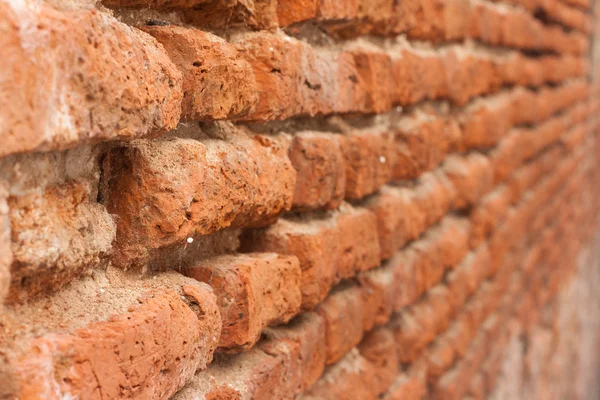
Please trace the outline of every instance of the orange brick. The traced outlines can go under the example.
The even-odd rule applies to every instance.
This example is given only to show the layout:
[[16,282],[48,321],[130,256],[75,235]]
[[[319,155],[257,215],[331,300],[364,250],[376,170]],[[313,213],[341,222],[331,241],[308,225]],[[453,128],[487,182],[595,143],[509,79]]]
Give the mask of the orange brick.
[[[25,0],[17,9],[7,3],[0,4],[0,14],[6,23],[2,28],[0,44],[2,58],[9,61],[3,68],[3,92],[7,94],[0,104],[0,129],[5,140],[0,151],[0,157],[19,152],[56,150],[73,147],[80,143],[100,140],[132,138],[159,133],[175,128],[181,111],[181,75],[155,40],[145,34],[119,22],[114,18],[93,8],[74,8],[58,10],[46,4],[40,5]],[[31,52],[30,43],[36,43],[37,51]]]
[[128,143],[112,148],[104,159],[105,185],[104,202],[109,212],[117,215],[117,239],[118,247],[112,262],[124,267],[134,264],[142,264],[156,257],[161,257],[161,250],[184,247],[190,238],[206,235],[227,227],[239,227],[268,222],[291,207],[295,174],[287,156],[287,143],[279,138],[268,137],[259,135],[251,136],[228,125],[223,126],[209,137],[198,131],[192,131],[199,139],[174,139],[158,141],[140,141]]
[[338,287],[317,307],[316,312],[323,317],[325,322],[326,344],[326,365],[331,365],[337,362],[355,346],[359,344],[363,336],[364,330],[365,305],[361,288],[355,285],[342,285],[342,287]]
[[257,342],[264,328],[270,325],[286,323],[300,311],[301,300],[300,281],[300,268],[297,258],[269,253],[252,253],[243,255],[226,255],[204,260],[185,270],[186,275],[210,285],[216,294],[223,324],[219,345],[221,351],[236,352],[247,350]]
[[364,325],[364,330],[369,331],[375,326],[380,326],[386,324],[389,320],[393,311],[397,296],[405,291],[400,292],[401,277],[399,276],[398,271],[402,266],[396,259],[392,258],[381,267],[365,272],[361,273],[357,276],[357,280],[362,289],[366,307]]
[[351,199],[359,199],[376,191],[392,177],[392,171],[395,161],[392,140],[392,135],[387,132],[350,132],[345,137],[343,148],[346,166],[346,198]]
[[296,342],[299,346],[298,373],[300,377],[298,384],[299,390],[303,391],[307,389],[319,379],[323,373],[325,367],[326,349],[326,333],[325,321],[319,314],[312,312],[306,312],[301,314],[286,325],[270,328],[264,332],[265,337],[269,338],[280,339],[285,338]]
[[299,260],[301,269],[302,309],[311,310],[324,299],[333,285],[343,279],[353,277],[358,273],[380,266],[380,252],[377,237],[375,216],[364,208],[354,208],[344,204],[340,210],[313,218],[299,217],[282,220],[267,229],[246,232],[242,238],[242,251],[256,251],[295,255]]
[[176,26],[145,26],[141,28],[156,38],[165,48],[171,60],[177,65],[183,76],[182,120],[207,120],[240,118],[250,113],[257,100],[257,88],[253,72],[248,62],[242,58],[236,48],[222,39],[212,34],[195,29],[189,29]]
[[375,368],[365,359],[360,355],[356,349],[352,349],[343,359],[328,368],[320,379],[299,398],[303,400],[332,399],[348,400],[353,399],[366,399],[375,398],[377,395],[375,372]]
[[446,175],[454,187],[456,192],[453,207],[455,209],[464,209],[475,205],[479,199],[493,188],[493,170],[487,157],[477,153],[472,153],[465,157],[454,155],[448,157],[444,164],[443,169]]
[[375,377],[373,384],[376,388],[378,394],[385,393],[394,381],[399,371],[396,350],[396,345],[392,331],[389,328],[381,327],[370,332],[366,335],[357,348],[362,356],[374,367]]
[[297,174],[293,203],[293,207],[300,210],[306,210],[322,208],[329,209],[336,209],[342,202],[345,194],[346,174],[345,160],[342,150],[343,136],[328,133],[308,132],[302,132],[294,135],[289,152],[291,162]]
[[[170,397],[190,379],[198,369],[204,369],[210,362],[220,334],[220,319],[214,296],[208,286],[200,283],[196,285],[182,285],[181,294],[171,289],[158,289],[145,292],[141,297],[134,301],[128,311],[119,311],[107,320],[95,322],[71,331],[48,332],[31,340],[27,346],[9,354],[9,380],[17,382],[16,398],[40,398],[69,395],[97,400],[105,396],[120,398],[136,396],[147,397]],[[93,284],[80,291],[79,295],[85,295]],[[51,308],[50,302],[46,300],[46,307]],[[26,334],[20,336],[23,341],[27,338]],[[63,308],[60,312],[69,312]]]

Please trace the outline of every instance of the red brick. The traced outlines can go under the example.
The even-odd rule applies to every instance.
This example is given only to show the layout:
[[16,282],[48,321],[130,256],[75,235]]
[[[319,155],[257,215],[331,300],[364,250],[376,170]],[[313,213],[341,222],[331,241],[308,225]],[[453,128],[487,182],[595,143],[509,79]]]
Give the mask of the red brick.
[[[379,113],[387,111],[392,107],[393,95],[392,91],[395,83],[391,68],[392,61],[386,53],[380,52],[374,52],[359,50],[351,52],[355,63],[359,81],[368,89],[364,105],[366,109],[375,113]],[[333,4],[346,3],[333,0],[328,0]]]
[[282,220],[267,229],[246,232],[242,238],[242,251],[263,251],[294,255],[299,258],[302,277],[302,309],[311,310],[324,299],[333,285],[343,279],[353,277],[358,273],[380,266],[380,252],[377,237],[375,216],[364,208],[354,208],[344,204],[339,211],[330,212],[325,215],[316,215],[312,218],[303,216]]
[[441,163],[460,137],[459,127],[450,121],[432,112],[417,111],[408,117],[401,120],[394,131],[395,143],[395,163],[393,173],[393,180],[408,180],[417,178],[423,173],[432,169]]
[[374,330],[368,333],[361,342],[358,347],[360,354],[374,367],[375,373],[375,378],[373,384],[376,388],[377,394],[385,393],[395,380],[399,370],[399,365],[396,352],[396,345],[393,333],[389,328],[382,327]]
[[165,248],[176,248],[185,246],[188,238],[209,234],[224,228],[250,226],[267,222],[291,207],[295,174],[287,156],[287,144],[280,138],[257,135],[251,136],[228,125],[224,125],[219,129],[206,135],[198,130],[191,133],[198,139],[170,139],[159,141],[136,141],[111,148],[104,161],[105,194],[104,201],[109,212],[117,215],[117,240],[118,246],[112,261],[118,266],[140,265],[159,255],[159,250]]
[[401,372],[387,393],[382,398],[385,400],[419,400],[423,398],[427,395],[427,386],[425,380],[425,367],[423,363],[419,361],[417,361],[410,366],[406,372]]
[[503,219],[513,199],[513,192],[504,186],[499,186],[497,189],[491,192],[483,198],[478,206],[474,208],[471,215],[470,247],[476,247],[481,243],[493,232]]
[[222,39],[212,34],[195,29],[189,29],[176,26],[144,26],[142,29],[156,38],[164,47],[171,60],[177,65],[183,76],[182,89],[183,93],[182,108],[182,120],[204,120],[240,118],[250,113],[257,100],[257,88],[253,72],[248,62],[242,58],[236,48]]
[[[106,320],[91,323],[71,331],[48,332],[29,341],[22,342],[18,349],[9,353],[9,365],[10,379],[17,382],[18,392],[13,394],[20,398],[51,398],[55,396],[74,396],[88,399],[139,397],[169,398],[192,377],[197,369],[204,369],[211,360],[220,332],[220,319],[214,296],[209,287],[203,284],[191,285],[182,285],[181,294],[171,289],[158,289],[146,292],[133,302],[128,311],[119,311]],[[89,286],[83,290],[79,289],[78,296],[84,296]],[[46,299],[47,317],[52,307]],[[26,340],[27,334],[19,333],[20,341]],[[61,309],[62,314],[72,311],[66,307]],[[79,302],[72,299],[67,304]]]
[[365,305],[361,288],[355,285],[345,285],[337,288],[317,307],[316,312],[323,317],[325,322],[326,344],[326,365],[331,365],[337,362],[349,351],[361,341],[364,331],[364,327]]
[[423,233],[427,228],[440,220],[449,210],[455,194],[454,189],[446,177],[439,170],[422,175],[414,184],[399,188],[389,187],[383,187],[378,195],[367,202],[367,206],[377,217],[377,223],[382,259],[389,259],[395,251],[404,246],[407,242],[415,239]]
[[[163,132],[176,127],[181,109],[181,75],[155,40],[143,33],[121,23],[112,17],[93,8],[75,8],[60,10],[30,2],[21,2],[17,9],[5,2],[0,7],[0,13],[5,23],[2,28],[0,45],[2,58],[9,61],[3,68],[2,88],[6,95],[0,105],[0,127],[4,140],[0,157],[19,152],[65,149],[83,142],[136,137]],[[37,50],[31,51],[32,42]]]
[[392,177],[392,170],[395,163],[395,156],[392,143],[393,137],[387,132],[358,132],[354,131],[346,134],[343,149],[346,166],[346,198],[351,199],[359,199],[376,191]]
[[211,365],[204,371],[198,372],[189,383],[172,398],[175,400],[180,400],[193,398],[220,399],[259,399],[294,398],[298,391],[299,376],[297,367],[300,355],[298,344],[292,340],[284,339],[269,339],[262,341],[248,351],[235,355],[225,355],[217,356]]
[[12,302],[20,302],[49,292],[66,284],[101,264],[106,262],[112,249],[112,244],[115,237],[115,223],[105,208],[92,199],[97,181],[89,182],[83,179],[78,179],[66,183],[53,185],[33,191],[26,191],[22,196],[8,196],[8,215],[11,227],[11,248],[13,255],[13,262],[11,268],[11,287],[7,301]]
[[364,325],[364,330],[369,331],[375,326],[380,326],[386,324],[389,320],[393,312],[397,297],[404,292],[400,292],[401,277],[398,273],[399,269],[402,268],[401,261],[393,258],[380,267],[366,272],[361,273],[356,277],[362,289],[366,307]]
[[377,389],[374,384],[375,380],[375,367],[360,355],[356,349],[352,349],[346,356],[334,365],[327,368],[323,376],[308,390],[300,397],[301,400],[334,399],[344,400],[359,399],[371,399],[377,396]]
[[453,205],[453,209],[464,209],[475,205],[479,199],[493,188],[493,170],[487,157],[478,153],[472,153],[465,157],[464,156],[454,155],[448,157],[444,164],[443,169],[446,175],[454,187],[456,192]]
[[316,382],[322,375],[325,367],[326,349],[326,334],[325,321],[319,314],[312,312],[304,312],[285,325],[269,328],[264,333],[265,337],[277,339],[285,338],[293,341],[299,344],[298,374],[300,375],[299,390],[304,391]]
[[344,155],[342,151],[343,136],[328,133],[308,132],[302,132],[294,135],[289,152],[289,157],[297,175],[296,183],[293,201],[293,208],[301,210],[308,210],[321,208],[330,209],[336,209],[342,202],[345,194],[346,170]]
[[300,279],[300,269],[298,259],[292,256],[285,256],[269,253],[252,253],[243,255],[226,255],[204,260],[185,270],[186,275],[210,285],[216,294],[223,324],[219,346],[222,351],[235,352],[246,350],[257,342],[264,328],[270,325],[286,323],[300,311],[301,300]]

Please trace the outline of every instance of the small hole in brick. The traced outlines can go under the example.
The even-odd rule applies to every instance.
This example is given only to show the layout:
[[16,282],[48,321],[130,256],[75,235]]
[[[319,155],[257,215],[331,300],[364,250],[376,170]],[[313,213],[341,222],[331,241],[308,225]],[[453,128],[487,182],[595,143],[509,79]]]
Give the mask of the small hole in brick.
[[195,67],[201,67],[203,65],[202,62],[198,61],[195,61],[192,65]]

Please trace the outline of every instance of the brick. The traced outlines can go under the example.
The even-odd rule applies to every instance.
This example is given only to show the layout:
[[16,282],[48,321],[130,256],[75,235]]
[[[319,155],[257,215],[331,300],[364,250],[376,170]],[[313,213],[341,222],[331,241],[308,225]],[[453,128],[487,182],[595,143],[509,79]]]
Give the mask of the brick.
[[188,384],[172,398],[176,400],[199,398],[214,399],[244,399],[293,398],[297,393],[297,387],[298,371],[296,367],[299,355],[298,344],[288,339],[266,339],[248,351],[235,355],[219,355],[207,369],[198,373]]
[[361,272],[377,267],[380,263],[380,251],[377,236],[375,216],[364,208],[353,208],[345,203],[339,211],[330,212],[325,215],[314,216],[314,218],[299,217],[282,220],[268,229],[249,231],[242,236],[242,251],[258,251],[294,255],[299,259],[301,271],[302,305],[303,310],[311,310],[324,299],[334,284],[345,278],[350,278]]
[[411,364],[407,371],[401,372],[397,377],[395,381],[386,394],[382,398],[385,400],[416,400],[421,399],[427,395],[427,388],[425,380],[425,367],[424,363],[418,361],[412,364]]
[[321,315],[325,322],[326,346],[326,365],[331,365],[337,362],[355,346],[359,344],[363,336],[364,328],[365,305],[361,288],[355,285],[343,285],[334,291],[317,307],[316,312]]
[[164,47],[171,60],[176,64],[183,76],[182,89],[183,93],[182,108],[182,120],[193,120],[232,119],[242,117],[250,113],[257,100],[257,89],[254,75],[249,63],[241,57],[237,49],[226,41],[212,34],[195,29],[189,29],[176,26],[145,26],[141,28],[156,38]]
[[300,311],[301,300],[299,263],[297,257],[280,255],[269,253],[252,253],[241,255],[225,255],[204,260],[185,270],[185,275],[210,285],[216,294],[223,324],[219,347],[222,351],[235,352],[247,350],[257,342],[264,328],[270,325],[286,323]]
[[108,151],[103,164],[105,184],[103,200],[109,212],[117,215],[117,247],[112,262],[119,266],[142,265],[161,253],[155,249],[176,249],[185,246],[188,238],[200,237],[225,228],[245,227],[269,222],[291,206],[295,177],[295,172],[287,157],[287,143],[280,138],[257,135],[251,136],[229,125],[223,125],[213,132],[206,133],[194,130],[192,138],[177,138],[158,141],[135,141],[114,147]]
[[377,397],[376,388],[373,384],[375,380],[375,369],[368,361],[361,356],[356,349],[352,349],[342,360],[327,369],[322,377],[308,390],[299,398],[303,400],[311,400],[338,399],[342,400],[359,399],[368,399]]
[[328,209],[336,209],[342,203],[345,194],[346,174],[345,156],[342,150],[343,136],[328,133],[308,132],[302,132],[295,135],[290,146],[289,155],[290,160],[297,174],[293,203],[294,208],[300,210],[307,210],[323,208]]
[[[23,2],[21,7],[12,6],[5,2],[0,7],[0,12],[7,23],[2,26],[2,58],[11,61],[3,67],[2,88],[11,100],[0,103],[1,115],[0,130],[5,138],[0,156],[29,151],[45,151],[72,147],[82,142],[130,138],[159,133],[176,127],[181,109],[181,75],[155,40],[143,33],[127,26],[106,14],[93,9],[74,8],[59,10],[46,5],[40,6],[31,2]],[[35,43],[36,52],[31,53],[31,43]]]
[[432,112],[415,111],[412,115],[401,120],[394,131],[395,147],[395,163],[392,176],[394,180],[409,180],[417,178],[423,173],[432,169],[438,165],[445,159],[446,155],[459,139],[460,135],[458,126],[436,114]]
[[299,347],[299,362],[298,371],[301,378],[298,384],[300,391],[304,391],[316,382],[322,375],[325,367],[326,347],[325,321],[319,314],[312,312],[306,312],[300,314],[286,325],[269,328],[264,332],[265,337],[278,339],[285,338],[298,343]]
[[367,309],[364,314],[365,318],[364,323],[364,330],[369,331],[375,326],[380,326],[386,324],[389,320],[393,312],[396,301],[396,297],[401,294],[400,289],[401,281],[397,271],[402,267],[401,260],[394,258],[386,262],[383,266],[369,271],[358,274],[357,280],[363,291],[363,296],[365,299],[365,305]]
[[[121,290],[91,280],[56,298],[44,299],[44,305],[30,317],[28,329],[34,328],[37,332],[23,331],[20,323],[14,332],[8,317],[3,342],[9,344],[19,337],[19,345],[8,349],[10,380],[17,382],[15,398],[42,398],[68,395],[93,399],[105,397],[120,398],[139,396],[166,398],[171,396],[193,376],[197,369],[204,369],[211,360],[220,332],[220,319],[214,296],[208,286],[198,283],[194,284],[173,277],[166,279],[173,289],[162,287],[138,291],[140,296],[133,294],[137,289],[134,285]],[[122,304],[124,299],[131,299],[123,305],[102,304],[105,299],[117,299]],[[75,321],[73,317],[79,308],[84,316]],[[39,318],[45,318],[44,328],[40,332]],[[66,325],[75,325],[74,329],[64,329]],[[179,283],[177,290],[173,285],[174,281]],[[65,319],[57,324],[55,319]],[[105,315],[99,321],[97,315]]]
[[346,167],[346,198],[351,199],[359,199],[376,191],[392,177],[392,169],[395,162],[392,140],[392,135],[387,132],[351,132],[345,136],[343,150]]
[[429,289],[440,282],[446,270],[453,268],[459,263],[468,252],[468,225],[466,221],[451,216],[447,216],[436,226],[428,230],[424,236],[401,251],[402,254],[391,259],[398,264],[397,270],[398,278],[402,284],[400,294],[396,297],[395,308],[397,310],[416,301]]
[[11,286],[7,301],[12,302],[19,302],[48,293],[107,261],[115,238],[115,223],[105,208],[101,205],[95,202],[93,187],[86,180],[75,180],[60,184],[52,185],[37,191],[29,191],[22,195],[8,197],[8,215],[11,227],[11,248],[13,255],[11,270]]
[[[391,89],[395,83],[391,68],[392,60],[386,53],[380,52],[372,52],[361,50],[350,52],[355,62],[359,81],[368,89],[364,105],[366,109],[371,110],[376,113],[380,113],[389,110],[392,106],[393,94]],[[339,3],[332,0],[331,3]]]
[[374,367],[375,377],[373,384],[376,388],[377,394],[385,393],[395,380],[399,370],[399,366],[396,353],[396,345],[392,331],[385,327],[381,327],[367,333],[357,348],[362,356]]
[[470,246],[475,247],[482,243],[496,228],[500,223],[504,217],[513,199],[513,192],[504,186],[500,186],[482,199],[478,206],[474,208],[471,214],[471,219]]
[[443,167],[445,174],[454,187],[456,192],[453,207],[455,209],[464,209],[472,206],[478,202],[480,198],[493,188],[493,170],[487,157],[477,153],[472,153],[465,157],[455,155],[449,156],[445,162]]
[[404,246],[408,242],[417,238],[430,226],[439,221],[449,210],[455,194],[454,189],[446,177],[439,170],[423,175],[412,185],[396,188],[387,186],[382,188],[377,196],[368,200],[366,205],[377,217],[377,226],[382,259],[389,259],[395,251]]

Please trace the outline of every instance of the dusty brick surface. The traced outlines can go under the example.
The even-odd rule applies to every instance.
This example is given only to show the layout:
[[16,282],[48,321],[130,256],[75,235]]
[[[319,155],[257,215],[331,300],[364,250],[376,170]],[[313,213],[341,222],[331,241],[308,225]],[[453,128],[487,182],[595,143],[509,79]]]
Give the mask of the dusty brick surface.
[[594,68],[600,59],[598,5],[582,0],[0,0],[0,195],[0,399],[59,398],[215,400],[308,399],[582,399],[599,392],[592,372],[598,370],[598,214],[600,75]]

